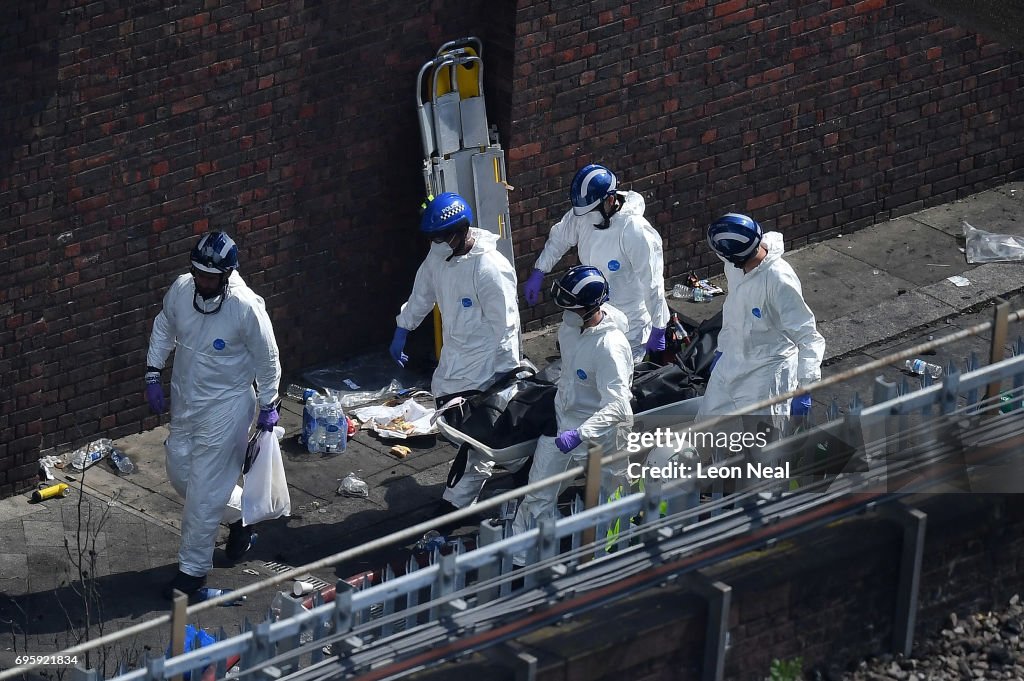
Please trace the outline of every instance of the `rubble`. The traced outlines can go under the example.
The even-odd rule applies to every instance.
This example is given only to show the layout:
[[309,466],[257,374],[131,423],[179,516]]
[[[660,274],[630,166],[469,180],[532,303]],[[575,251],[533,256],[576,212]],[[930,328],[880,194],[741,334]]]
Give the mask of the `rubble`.
[[1002,611],[975,614],[968,617],[959,617],[952,612],[942,630],[925,641],[916,643],[914,658],[886,656],[861,662],[856,671],[837,677],[829,674],[828,678],[841,678],[845,681],[896,680],[960,681],[967,679],[1024,679],[1024,645],[1021,635],[1024,630],[1024,608],[1016,594]]

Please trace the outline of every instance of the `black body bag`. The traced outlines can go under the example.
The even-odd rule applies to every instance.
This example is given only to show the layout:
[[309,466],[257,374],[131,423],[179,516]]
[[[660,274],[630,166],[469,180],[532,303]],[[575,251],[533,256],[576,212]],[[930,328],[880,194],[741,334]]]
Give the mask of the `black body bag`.
[[699,392],[693,384],[687,371],[674,363],[662,366],[649,362],[641,362],[635,366],[631,389],[632,395],[631,406],[635,414],[676,402],[698,396]]
[[697,327],[692,341],[677,357],[677,363],[692,377],[694,381],[705,385],[709,379],[711,365],[718,347],[718,337],[722,327],[722,312],[720,311],[713,316],[702,321]]
[[[462,394],[467,399],[461,406],[445,411],[444,418],[447,423],[466,435],[492,448],[501,449],[538,438],[542,435],[555,436],[557,432],[554,404],[556,386],[533,376],[520,377],[516,375],[533,369],[521,367],[502,376],[484,391],[474,394]],[[453,487],[464,473],[470,447],[463,442],[449,472],[448,486]]]

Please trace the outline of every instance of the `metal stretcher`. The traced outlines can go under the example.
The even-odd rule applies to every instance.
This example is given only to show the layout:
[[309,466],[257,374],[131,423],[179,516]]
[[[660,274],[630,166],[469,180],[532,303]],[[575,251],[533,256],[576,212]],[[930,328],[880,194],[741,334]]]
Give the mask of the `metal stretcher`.
[[[654,408],[634,415],[634,432],[646,432],[660,426],[676,426],[691,423],[694,419],[700,406],[702,397],[698,396]],[[443,436],[457,446],[467,444],[481,454],[499,464],[510,462],[530,456],[534,453],[537,438],[503,448],[491,448],[445,422],[443,414],[436,421],[439,430]]]

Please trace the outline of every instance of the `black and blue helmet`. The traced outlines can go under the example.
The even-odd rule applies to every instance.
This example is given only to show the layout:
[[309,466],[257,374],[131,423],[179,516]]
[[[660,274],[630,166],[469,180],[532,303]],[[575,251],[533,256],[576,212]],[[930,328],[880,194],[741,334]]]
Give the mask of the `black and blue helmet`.
[[191,265],[200,271],[213,274],[228,274],[238,267],[238,250],[236,244],[225,232],[215,231],[203,235],[190,253]]
[[596,164],[590,164],[579,170],[572,181],[570,189],[570,200],[574,214],[578,216],[584,215],[599,206],[607,196],[614,194],[616,187],[616,179],[614,174],[604,166]]
[[596,267],[583,265],[579,265],[571,268],[558,280],[552,285],[551,292],[552,299],[561,308],[571,310],[590,310],[599,306],[609,300],[609,289],[607,281],[602,272]]
[[756,221],[745,215],[733,213],[729,213],[722,216],[709,225],[707,232],[708,244],[718,255],[737,266],[741,266],[751,257],[756,254],[763,238],[763,232],[761,227]]
[[427,205],[421,217],[420,230],[425,233],[430,234],[451,230],[465,226],[470,226],[473,220],[473,213],[465,199],[455,192],[446,192],[432,199]]

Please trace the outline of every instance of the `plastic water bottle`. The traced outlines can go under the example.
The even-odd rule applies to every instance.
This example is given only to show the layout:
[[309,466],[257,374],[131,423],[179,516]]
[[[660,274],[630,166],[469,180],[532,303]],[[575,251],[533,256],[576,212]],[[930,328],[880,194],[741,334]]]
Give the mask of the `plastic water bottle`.
[[326,413],[324,428],[324,449],[325,453],[334,453],[340,451],[343,447],[344,438],[347,431],[347,423],[343,427],[340,407],[335,404],[328,404],[325,409]]
[[442,548],[446,542],[446,538],[440,534],[437,530],[430,530],[416,543],[416,550],[431,553]]
[[699,286],[697,286],[692,289],[692,299],[694,303],[700,303],[705,302],[706,298],[703,289]]
[[303,413],[303,434],[308,453],[323,453],[322,438],[326,435],[323,422],[326,416],[323,410],[324,397],[314,394],[306,403]]
[[134,470],[134,464],[126,454],[117,448],[112,448],[110,452],[110,464],[114,467],[122,474],[131,474]]
[[316,390],[312,388],[308,388],[295,384],[290,384],[287,389],[286,393],[288,397],[297,401],[297,402],[304,403],[311,397],[318,394]]
[[926,373],[932,378],[938,378],[942,376],[944,370],[941,366],[931,363],[926,362],[920,359],[908,359],[905,363],[906,369],[912,373],[918,375],[923,375]]

